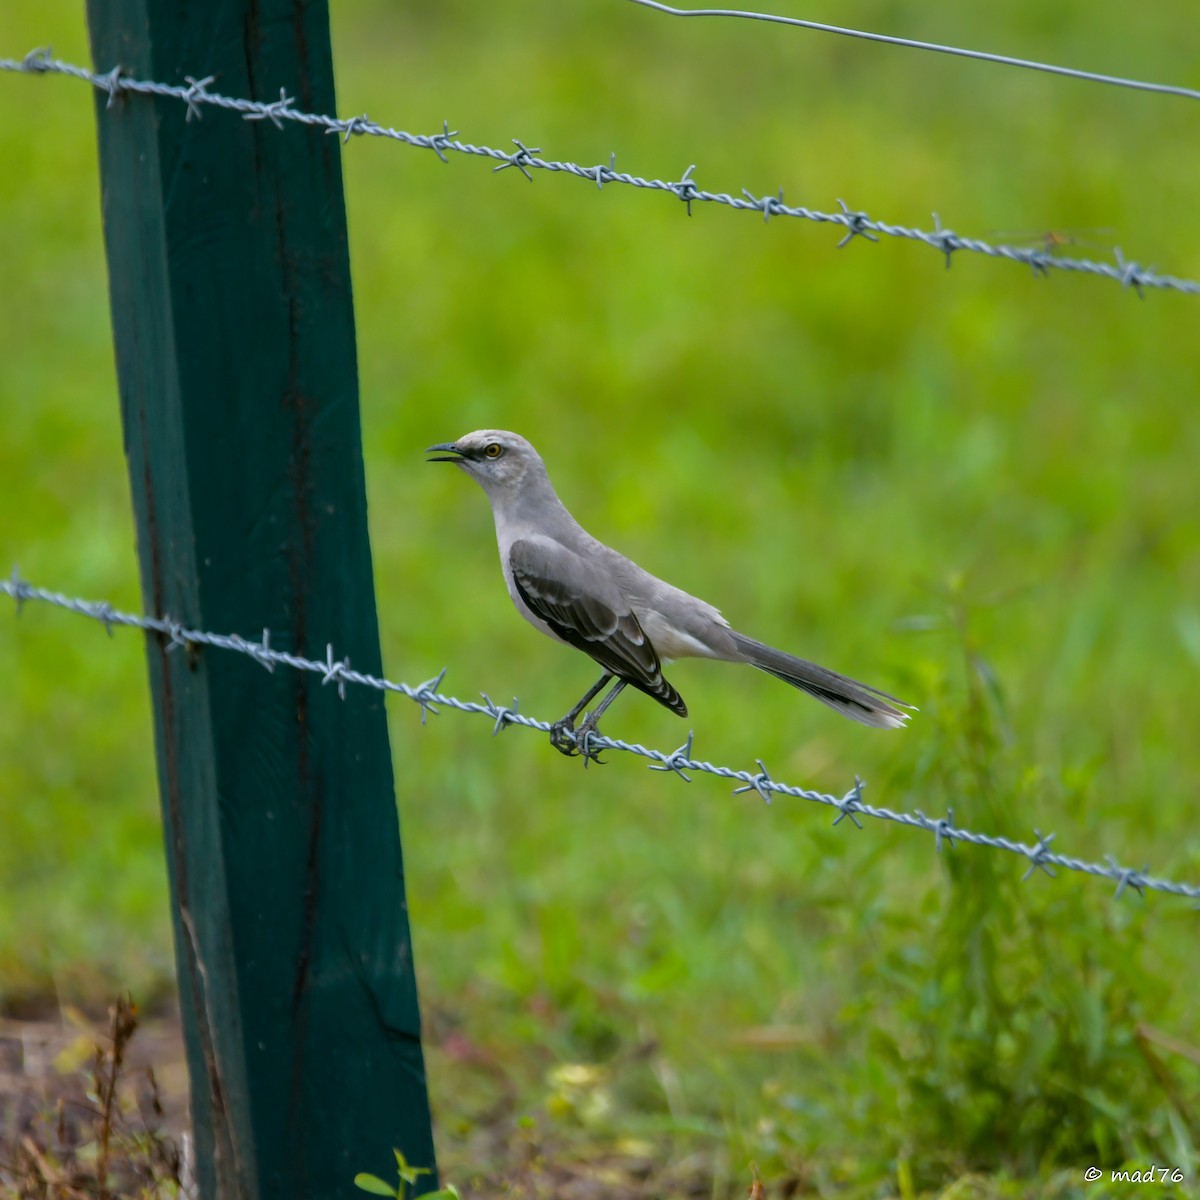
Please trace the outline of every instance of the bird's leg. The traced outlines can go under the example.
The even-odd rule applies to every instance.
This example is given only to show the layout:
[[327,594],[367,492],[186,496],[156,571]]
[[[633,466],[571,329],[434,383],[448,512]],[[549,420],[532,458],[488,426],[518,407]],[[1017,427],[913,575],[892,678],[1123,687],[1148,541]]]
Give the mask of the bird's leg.
[[594,686],[590,688],[575,706],[561,719],[553,723],[550,729],[551,744],[562,753],[568,756],[576,754],[578,750],[575,740],[567,735],[573,734],[575,720],[588,704],[613,678],[612,674],[606,672]]
[[614,687],[601,701],[594,710],[587,715],[575,733],[576,744],[585,758],[585,767],[589,758],[601,764],[598,752],[590,752],[587,738],[592,734],[598,734],[598,722],[602,714],[626,685],[627,681],[619,678]]

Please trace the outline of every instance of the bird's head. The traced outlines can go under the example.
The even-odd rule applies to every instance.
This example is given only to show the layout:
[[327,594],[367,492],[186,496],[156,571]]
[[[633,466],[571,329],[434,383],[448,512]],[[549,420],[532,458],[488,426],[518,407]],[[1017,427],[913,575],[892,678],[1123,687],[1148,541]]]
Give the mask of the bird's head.
[[471,432],[453,442],[437,444],[428,448],[427,453],[435,455],[427,461],[454,463],[479,483],[492,500],[515,497],[528,482],[545,479],[546,474],[543,462],[534,447],[520,435],[507,431],[490,429]]

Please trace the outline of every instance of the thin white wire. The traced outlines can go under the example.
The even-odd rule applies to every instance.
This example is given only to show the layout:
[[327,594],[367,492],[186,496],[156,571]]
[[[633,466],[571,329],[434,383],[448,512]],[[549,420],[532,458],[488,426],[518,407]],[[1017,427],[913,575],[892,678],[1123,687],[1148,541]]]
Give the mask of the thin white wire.
[[718,8],[688,9],[675,7],[653,0],[631,0],[636,4],[671,15],[683,17],[719,17],[747,19],[791,26],[908,48],[923,50],[1043,72],[1098,83],[1200,100],[1200,90],[1100,73],[1011,56],[859,30],[805,19],[746,10]]

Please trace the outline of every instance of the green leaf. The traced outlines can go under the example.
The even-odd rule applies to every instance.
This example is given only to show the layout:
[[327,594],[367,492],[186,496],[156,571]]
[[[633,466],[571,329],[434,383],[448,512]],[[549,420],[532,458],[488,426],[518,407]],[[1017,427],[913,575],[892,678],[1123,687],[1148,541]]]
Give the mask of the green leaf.
[[[397,1149],[393,1149],[396,1160],[400,1178],[408,1184],[414,1184],[421,1175],[433,1174],[430,1168],[410,1166],[402,1152]],[[398,1195],[400,1193],[389,1193]]]
[[354,1179],[354,1184],[361,1190],[374,1195],[398,1198],[400,1194],[398,1190],[375,1175],[367,1173],[358,1173]]

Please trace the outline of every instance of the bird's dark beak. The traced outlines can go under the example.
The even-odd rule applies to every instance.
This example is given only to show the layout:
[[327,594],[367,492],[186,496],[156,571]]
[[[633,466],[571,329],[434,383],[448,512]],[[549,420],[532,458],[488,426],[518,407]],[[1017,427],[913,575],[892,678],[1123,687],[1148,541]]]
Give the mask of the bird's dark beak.
[[448,462],[455,463],[463,461],[463,453],[455,442],[437,444],[427,448],[426,453],[431,455],[435,452],[448,452],[428,459],[427,462]]

